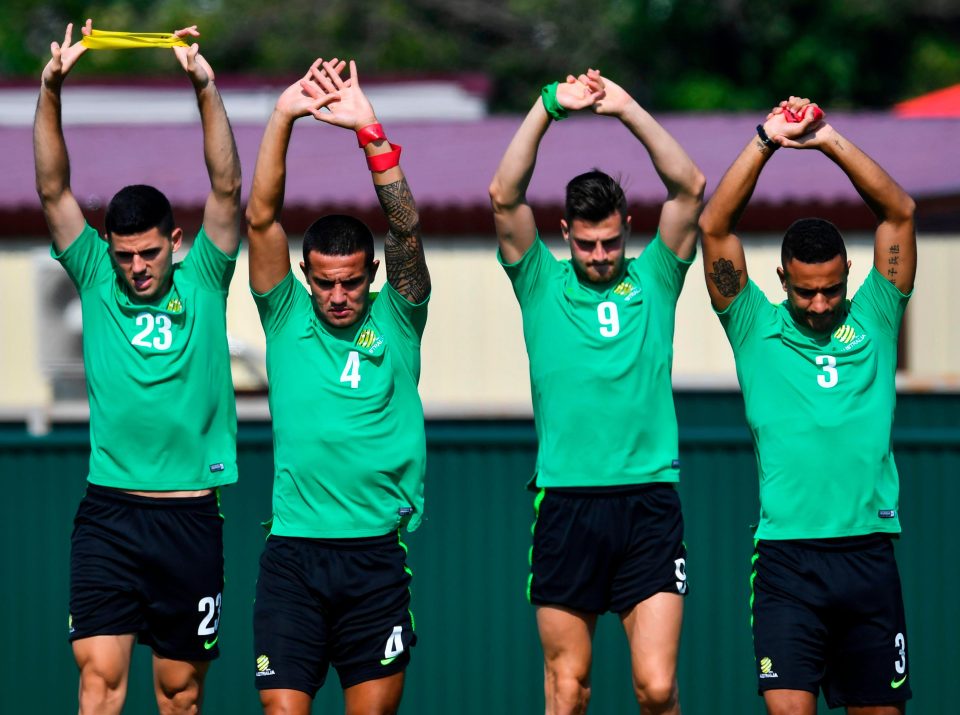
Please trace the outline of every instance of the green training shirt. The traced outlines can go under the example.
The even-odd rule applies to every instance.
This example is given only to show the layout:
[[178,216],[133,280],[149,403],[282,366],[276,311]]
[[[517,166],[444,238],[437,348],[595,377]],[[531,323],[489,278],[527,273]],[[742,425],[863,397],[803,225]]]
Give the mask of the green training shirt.
[[290,273],[265,295],[254,294],[266,337],[269,399],[273,425],[275,472],[271,533],[281,536],[317,538],[354,538],[387,534],[404,525],[411,531],[418,527],[422,516],[426,451],[423,412],[417,388],[420,371],[420,343],[426,321],[427,301],[413,306],[388,284],[380,293],[371,295],[372,305],[366,317],[343,330],[329,326],[316,316],[308,290]]
[[226,330],[226,298],[236,259],[221,252],[201,229],[186,259],[174,265],[169,293],[148,304],[134,303],[129,299],[125,282],[113,265],[106,243],[89,224],[63,253],[50,252],[64,267],[81,294],[83,330],[83,353],[90,410],[90,443],[89,482],[102,486],[133,490],[196,490],[236,482],[236,414]]
[[579,280],[570,260],[557,260],[539,237],[516,264],[507,264],[497,255],[512,283],[521,308],[524,336],[528,354],[534,416],[539,443],[535,479],[537,487],[582,487],[627,485],[679,481],[678,431],[671,384],[675,308],[690,261],[680,260],[656,235],[639,257],[626,260],[622,277],[607,284],[595,285]]
[[892,449],[891,435],[896,397],[895,382],[898,332],[908,297],[873,268],[852,301],[846,301],[846,315],[833,333],[817,334],[793,318],[786,301],[778,305],[771,304],[752,280],[719,316],[732,347],[745,404],[747,421],[753,437],[760,483],[760,521],[755,537],[762,539],[803,539],[845,537],[879,532],[898,533],[899,480]]

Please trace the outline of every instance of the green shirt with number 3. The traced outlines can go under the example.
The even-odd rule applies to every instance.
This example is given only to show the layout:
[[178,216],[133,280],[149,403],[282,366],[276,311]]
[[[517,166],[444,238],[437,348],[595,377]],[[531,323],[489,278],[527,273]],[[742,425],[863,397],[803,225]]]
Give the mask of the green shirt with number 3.
[[760,521],[755,537],[761,539],[804,539],[845,537],[879,532],[899,533],[898,515],[899,481],[893,454],[891,436],[896,398],[897,335],[908,298],[873,268],[854,298],[846,303],[846,315],[832,333],[817,334],[793,318],[787,302],[772,305],[752,279],[719,317],[732,346],[745,403],[747,421],[753,437],[760,483]]

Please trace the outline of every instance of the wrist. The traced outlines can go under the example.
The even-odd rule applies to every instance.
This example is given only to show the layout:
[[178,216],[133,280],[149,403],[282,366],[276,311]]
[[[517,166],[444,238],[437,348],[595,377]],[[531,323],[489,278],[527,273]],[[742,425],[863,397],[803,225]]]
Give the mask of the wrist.
[[543,87],[541,91],[541,100],[544,108],[549,116],[554,120],[559,121],[566,118],[568,115],[567,109],[560,104],[557,95],[558,81]]
[[762,149],[770,153],[772,153],[777,150],[780,146],[770,135],[766,123],[757,124],[756,130],[757,136],[757,140]]
[[385,140],[386,136],[382,125],[374,119],[373,122],[360,122],[355,130],[359,147],[363,148],[372,143]]

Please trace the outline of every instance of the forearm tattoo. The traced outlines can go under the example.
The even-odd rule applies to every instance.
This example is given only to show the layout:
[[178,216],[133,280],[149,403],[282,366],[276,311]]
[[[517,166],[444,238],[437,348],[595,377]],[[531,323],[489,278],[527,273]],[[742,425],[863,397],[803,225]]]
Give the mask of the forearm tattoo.
[[733,297],[740,291],[740,279],[743,271],[735,269],[732,262],[723,258],[721,258],[713,263],[714,272],[708,274],[716,286],[719,293],[725,297]]
[[390,227],[385,243],[385,253],[387,276],[389,283],[408,300],[414,303],[422,302],[430,293],[431,285],[422,243],[419,217],[413,197],[405,178],[389,184],[374,186]]

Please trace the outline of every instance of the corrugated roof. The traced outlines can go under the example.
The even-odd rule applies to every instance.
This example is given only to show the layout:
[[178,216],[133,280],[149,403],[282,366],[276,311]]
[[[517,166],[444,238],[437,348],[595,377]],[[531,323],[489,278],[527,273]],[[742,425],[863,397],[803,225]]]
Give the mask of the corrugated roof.
[[[386,128],[390,138],[403,146],[402,162],[428,228],[449,233],[486,233],[492,230],[486,189],[502,154],[522,119],[518,115],[467,122],[392,122]],[[73,188],[80,201],[95,214],[118,188],[130,183],[151,183],[165,192],[181,215],[198,216],[208,190],[199,125],[189,126],[67,126],[65,131],[73,169]],[[831,123],[878,161],[917,200],[935,225],[960,218],[960,166],[951,150],[960,126],[960,119],[901,119],[889,113],[830,113]],[[561,209],[565,183],[574,175],[596,166],[612,174],[621,174],[634,212],[654,217],[665,192],[643,148],[618,121],[606,117],[577,116],[552,127],[543,141],[540,158],[528,195],[533,204],[553,219]],[[351,133],[304,118],[296,126],[289,151],[285,222],[291,231],[301,230],[310,216],[329,210],[352,211],[377,223],[378,208],[365,165]],[[872,219],[843,173],[817,152],[780,150],[763,173],[743,228],[781,230],[789,214],[825,214],[847,227],[870,227]],[[752,138],[759,114],[660,115],[659,120],[685,147],[708,178],[708,195],[737,154]],[[0,155],[5,157],[5,169],[0,174],[0,231],[10,235],[43,225],[35,192],[30,127],[0,128]],[[244,169],[244,197],[249,190],[262,127],[240,126],[234,128]]]

